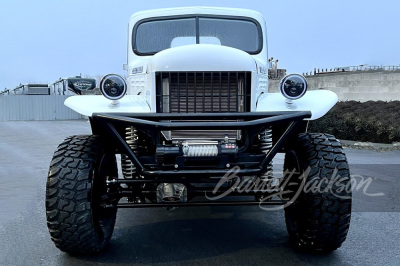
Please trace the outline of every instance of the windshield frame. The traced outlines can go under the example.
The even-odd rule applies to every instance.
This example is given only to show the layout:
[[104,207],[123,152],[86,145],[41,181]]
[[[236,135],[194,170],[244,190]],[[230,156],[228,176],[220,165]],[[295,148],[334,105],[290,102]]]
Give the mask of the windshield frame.
[[136,43],[136,39],[138,27],[143,23],[150,22],[168,20],[184,19],[193,18],[195,19],[196,27],[195,32],[196,30],[196,44],[199,44],[200,40],[199,20],[202,18],[220,19],[233,20],[237,20],[251,22],[256,26],[258,33],[258,49],[255,51],[243,51],[252,55],[256,55],[260,53],[263,49],[263,33],[261,25],[256,19],[250,17],[236,16],[219,15],[197,14],[192,14],[190,15],[182,15],[166,16],[146,18],[138,21],[134,26],[132,32],[132,39],[131,37],[132,45],[132,49],[135,54],[141,56],[145,56],[154,55],[159,52],[143,53],[137,50]]

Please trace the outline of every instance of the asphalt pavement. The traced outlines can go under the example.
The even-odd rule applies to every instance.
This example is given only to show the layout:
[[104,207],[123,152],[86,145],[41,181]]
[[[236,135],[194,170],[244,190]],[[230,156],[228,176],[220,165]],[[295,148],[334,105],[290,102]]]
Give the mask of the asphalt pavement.
[[[303,254],[295,251],[289,246],[283,211],[265,211],[257,207],[210,207],[182,208],[170,211],[163,209],[119,209],[115,230],[109,248],[99,255],[74,257],[58,250],[51,241],[46,224],[44,202],[45,186],[48,168],[53,153],[59,143],[66,137],[71,135],[90,134],[90,126],[84,119],[74,121],[12,121],[0,123],[0,265],[143,265],[147,264],[168,265],[400,265],[400,211],[397,205],[400,200],[400,150],[382,152],[345,148],[354,180],[354,205],[350,230],[347,239],[339,250],[328,254]],[[275,161],[279,168],[283,159],[280,155]]]

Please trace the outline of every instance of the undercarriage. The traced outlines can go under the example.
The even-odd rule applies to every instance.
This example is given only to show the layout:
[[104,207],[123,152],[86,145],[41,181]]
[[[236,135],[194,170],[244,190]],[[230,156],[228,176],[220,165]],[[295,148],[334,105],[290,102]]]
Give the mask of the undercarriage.
[[[310,112],[295,111],[291,112],[245,113],[182,113],[172,114],[168,113],[140,114],[110,114],[104,113],[94,114],[91,119],[93,134],[101,136],[106,152],[112,154],[121,154],[121,163],[122,177],[112,176],[107,178],[108,193],[101,206],[111,208],[174,207],[216,205],[283,205],[287,201],[277,198],[264,199],[278,189],[279,182],[273,181],[272,170],[272,160],[278,152],[284,152],[298,134],[305,131],[305,119],[311,116]],[[224,195],[229,192],[229,196],[216,200],[210,200],[216,195]],[[252,188],[241,191],[237,184],[252,186]],[[255,185],[260,182],[268,183],[267,188]],[[120,200],[126,197],[126,201]]]

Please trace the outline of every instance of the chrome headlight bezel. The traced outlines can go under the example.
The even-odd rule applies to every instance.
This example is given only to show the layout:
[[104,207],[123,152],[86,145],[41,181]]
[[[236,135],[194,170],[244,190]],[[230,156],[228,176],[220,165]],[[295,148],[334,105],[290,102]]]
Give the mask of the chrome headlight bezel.
[[[109,74],[104,76],[101,80],[100,85],[100,90],[103,96],[110,100],[111,100],[115,101],[120,99],[123,98],[127,91],[127,85],[124,78],[119,75],[115,74]],[[108,90],[116,90],[115,94]],[[110,83],[114,83],[115,84],[110,84]],[[113,87],[111,86],[116,85]]]
[[[284,77],[280,82],[280,90],[283,96],[288,99],[291,100],[296,100],[302,97],[303,97],[307,90],[308,86],[306,78],[302,75],[298,74],[289,74]],[[291,93],[289,90],[291,85],[294,86],[298,86],[296,85],[300,84],[298,89],[297,87],[296,90],[302,90]],[[288,82],[291,82],[292,84],[288,84]]]

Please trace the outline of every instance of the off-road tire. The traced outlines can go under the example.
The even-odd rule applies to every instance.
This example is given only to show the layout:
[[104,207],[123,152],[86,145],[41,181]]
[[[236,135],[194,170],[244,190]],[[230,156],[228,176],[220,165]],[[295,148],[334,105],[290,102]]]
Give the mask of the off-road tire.
[[66,139],[60,144],[55,152],[50,165],[46,187],[46,210],[47,224],[51,237],[57,248],[65,252],[76,254],[96,253],[105,248],[111,237],[114,228],[116,216],[116,208],[103,208],[99,205],[106,190],[106,176],[117,176],[117,169],[115,155],[105,153],[99,136],[73,136]]
[[[294,180],[300,183],[304,180],[305,182],[300,194],[294,203],[285,208],[285,219],[290,239],[293,245],[298,249],[302,251],[313,252],[329,252],[335,250],[340,247],[345,240],[350,226],[351,208],[351,183],[349,169],[346,157],[339,141],[332,135],[317,133],[304,133],[299,135],[297,143],[293,149],[286,152],[284,169],[291,171],[295,168],[297,173],[304,174],[305,179],[302,179],[301,175],[296,175]],[[310,189],[313,187],[317,189]]]

